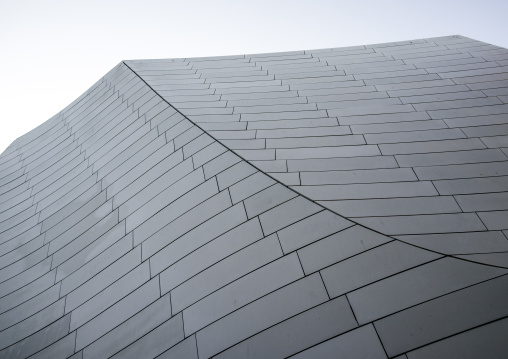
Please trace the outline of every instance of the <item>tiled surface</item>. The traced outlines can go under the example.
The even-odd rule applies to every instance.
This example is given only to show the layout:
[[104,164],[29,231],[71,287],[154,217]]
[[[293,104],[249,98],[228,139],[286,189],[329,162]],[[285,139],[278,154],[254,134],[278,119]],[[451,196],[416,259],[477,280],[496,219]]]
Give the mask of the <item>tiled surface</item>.
[[507,214],[508,142],[507,71],[508,50],[458,36],[343,48],[214,58],[127,61],[119,64],[64,110],[14,142],[0,157],[0,357],[102,358],[115,357],[207,358],[326,357],[418,358],[429,357],[501,357],[505,352],[506,278],[508,263]]
[[[508,108],[503,102],[504,91],[500,91],[500,83],[508,74],[505,62],[506,50],[460,36],[453,36],[398,43],[274,54],[250,55],[221,58],[133,61],[127,62],[142,78],[180,111],[203,128],[214,129],[211,133],[228,147],[298,192],[347,217],[362,218],[370,228],[398,236],[410,233],[403,224],[391,225],[386,232],[383,218],[368,219],[407,213],[412,221],[425,222],[424,214],[467,213],[472,215],[471,220],[480,223],[480,218],[488,223],[487,228],[478,225],[468,230],[504,229],[507,225],[502,214],[491,214],[487,212],[503,209],[497,204],[502,201],[486,197],[481,208],[461,205],[462,196],[505,192],[508,181],[503,177],[508,158],[500,149],[506,147]],[[201,92],[183,98],[174,90],[180,88],[183,78],[200,84],[199,88],[215,98],[201,101]],[[417,233],[433,234],[432,226],[417,229]],[[454,233],[451,225],[446,231]]]

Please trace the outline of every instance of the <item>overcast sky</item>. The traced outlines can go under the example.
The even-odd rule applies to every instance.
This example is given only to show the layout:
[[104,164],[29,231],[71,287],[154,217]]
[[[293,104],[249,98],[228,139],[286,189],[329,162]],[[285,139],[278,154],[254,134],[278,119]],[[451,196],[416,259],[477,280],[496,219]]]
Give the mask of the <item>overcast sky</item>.
[[17,138],[53,116],[86,90],[122,59],[190,57],[298,50],[368,44],[458,34],[508,48],[508,0],[372,1],[276,1],[212,1],[165,1],[49,0],[45,1],[3,0],[0,4],[0,127],[0,153]]

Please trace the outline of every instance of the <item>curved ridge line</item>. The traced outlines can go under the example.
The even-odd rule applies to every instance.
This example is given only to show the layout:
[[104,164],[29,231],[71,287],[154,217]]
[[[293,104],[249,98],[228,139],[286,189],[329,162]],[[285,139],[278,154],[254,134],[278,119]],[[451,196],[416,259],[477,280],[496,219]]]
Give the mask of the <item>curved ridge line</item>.
[[[131,60],[122,60],[121,62],[141,80],[147,86],[168,105],[192,124],[201,130],[209,136],[215,141],[219,143],[228,150],[250,165],[279,184],[285,187],[291,191],[320,207],[333,213],[359,226],[385,236],[389,238],[403,243],[419,249],[439,254],[445,257],[450,257],[459,260],[491,267],[503,269],[508,269],[508,268],[491,264],[479,262],[458,257],[452,254],[448,254],[415,245],[379,231],[368,227],[362,224],[348,218],[324,206],[303,194],[300,193],[263,171],[230,148],[210,134],[200,126],[191,120],[162,96],[135,71],[125,62]],[[499,252],[503,254],[507,252]]]

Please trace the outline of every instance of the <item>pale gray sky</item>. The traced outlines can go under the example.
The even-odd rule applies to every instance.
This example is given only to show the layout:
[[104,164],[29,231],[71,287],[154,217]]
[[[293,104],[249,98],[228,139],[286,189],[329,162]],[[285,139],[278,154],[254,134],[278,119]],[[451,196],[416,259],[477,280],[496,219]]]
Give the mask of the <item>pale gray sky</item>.
[[1,103],[0,126],[0,153],[4,150],[13,140],[50,118],[82,93],[109,70],[123,59],[189,57],[284,51],[357,45],[459,34],[508,48],[508,0],[499,0],[355,1],[327,1],[323,0],[303,1],[239,1],[166,1],[158,0],[132,1],[128,0],[116,1],[29,0],[9,1],[0,1],[0,99]]

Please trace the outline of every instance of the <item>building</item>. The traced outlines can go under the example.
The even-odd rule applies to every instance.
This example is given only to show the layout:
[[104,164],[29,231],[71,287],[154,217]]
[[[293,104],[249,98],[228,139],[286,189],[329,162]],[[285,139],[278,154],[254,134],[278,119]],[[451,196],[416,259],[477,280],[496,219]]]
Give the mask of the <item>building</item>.
[[0,357],[97,358],[114,357],[151,358],[283,358],[504,358],[508,349],[508,192],[508,50],[457,35],[394,43],[309,51],[207,58],[123,61],[60,113],[17,140],[0,156]]

